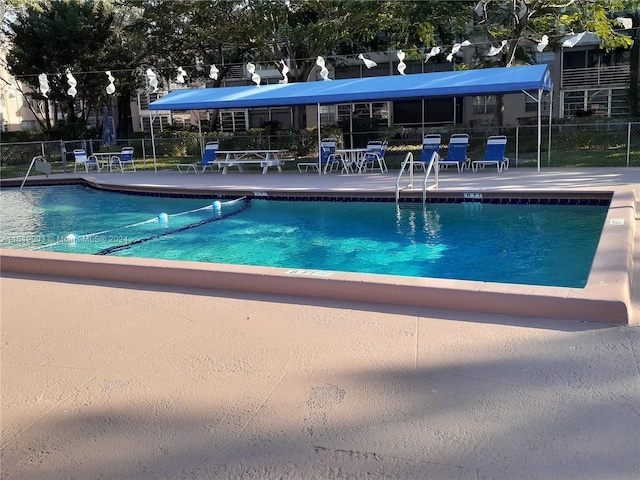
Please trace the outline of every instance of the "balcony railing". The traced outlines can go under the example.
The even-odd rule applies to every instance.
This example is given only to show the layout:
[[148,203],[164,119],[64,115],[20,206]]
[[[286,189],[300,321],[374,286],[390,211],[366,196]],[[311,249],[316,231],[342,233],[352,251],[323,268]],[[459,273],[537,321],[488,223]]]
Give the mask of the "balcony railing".
[[630,65],[619,65],[615,66],[584,68],[562,70],[562,88],[581,87],[600,87],[623,86],[628,85],[630,78]]

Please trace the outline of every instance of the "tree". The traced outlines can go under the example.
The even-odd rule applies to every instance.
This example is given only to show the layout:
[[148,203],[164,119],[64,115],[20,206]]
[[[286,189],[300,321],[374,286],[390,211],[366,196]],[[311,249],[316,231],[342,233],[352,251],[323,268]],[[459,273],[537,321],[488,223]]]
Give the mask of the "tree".
[[[75,130],[82,131],[90,114],[105,98],[106,76],[100,76],[95,73],[110,68],[114,60],[112,28],[114,16],[102,2],[71,0],[67,1],[57,0],[44,5],[38,4],[29,5],[25,10],[17,13],[15,20],[8,22],[12,41],[6,60],[11,73],[33,89],[33,98],[44,103],[44,118],[39,118],[45,128],[52,129],[56,115],[52,118],[48,107],[51,102],[55,113],[59,111],[65,120]],[[50,91],[46,97],[40,93],[38,76],[41,72],[47,74]],[[67,72],[72,72],[77,82],[77,94],[75,98],[68,94]],[[78,109],[76,100],[80,100]]]
[[[560,50],[559,41],[571,32],[578,33],[588,31],[596,33],[603,49],[626,48],[631,47],[632,39],[623,33],[618,32],[618,25],[611,13],[624,7],[625,0],[539,0],[480,0],[475,7],[475,25],[472,32],[476,40],[484,38],[485,42],[478,42],[476,53],[478,66],[512,66],[518,64],[536,63],[536,47],[544,35],[548,36],[550,49]],[[503,40],[507,40],[501,54],[489,57],[487,54],[491,46]],[[503,103],[500,95],[496,107],[496,122],[502,126]]]

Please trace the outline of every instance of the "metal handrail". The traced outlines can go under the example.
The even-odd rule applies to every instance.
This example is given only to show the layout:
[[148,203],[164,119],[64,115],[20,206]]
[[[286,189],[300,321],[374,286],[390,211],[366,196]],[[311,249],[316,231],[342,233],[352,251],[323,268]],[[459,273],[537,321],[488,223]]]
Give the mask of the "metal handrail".
[[396,188],[395,192],[396,204],[399,200],[400,181],[407,165],[409,165],[410,169],[410,177],[409,184],[406,188],[413,188],[413,156],[412,152],[408,152],[405,157],[401,165],[396,181]]
[[[437,152],[433,152],[427,169],[425,175],[423,182],[423,204],[427,203],[426,202],[426,195],[427,189],[433,189],[438,188],[439,178],[438,179],[439,165],[439,155]],[[430,173],[432,169],[434,169],[435,183],[431,187],[427,187],[427,181]]]
[[[422,197],[423,199],[423,204],[426,203],[426,193],[428,189],[438,188],[439,154],[435,151],[431,157],[428,166],[425,170],[425,174],[422,187],[423,193]],[[408,152],[401,165],[396,181],[396,192],[395,190],[396,204],[399,200],[400,188],[400,181],[408,165],[409,167],[410,177],[409,184],[404,188],[413,188],[413,153]],[[432,170],[434,171],[435,183],[429,187],[427,187],[427,181]]]
[[48,176],[51,172],[51,164],[47,162],[44,156],[41,155],[33,157],[27,172],[24,178],[20,188],[20,193],[24,186],[28,176],[35,163],[36,166],[35,171],[46,174]]

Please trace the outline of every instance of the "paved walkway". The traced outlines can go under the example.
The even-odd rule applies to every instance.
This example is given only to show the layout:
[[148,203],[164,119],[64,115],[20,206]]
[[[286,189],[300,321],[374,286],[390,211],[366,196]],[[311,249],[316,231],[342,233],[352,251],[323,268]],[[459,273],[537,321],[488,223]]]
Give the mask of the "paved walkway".
[[[640,327],[615,327],[570,321],[528,319],[397,307],[153,287],[119,283],[98,284],[58,278],[6,276],[1,279],[2,479],[351,479],[355,478],[448,479],[638,479],[640,470]],[[493,188],[613,188],[640,185],[640,170],[576,171],[496,178]],[[264,181],[324,182],[328,179],[296,174],[182,176],[139,174],[106,174],[120,181],[160,183],[165,178],[270,188]],[[466,173],[455,180],[482,189],[494,175],[487,173],[482,180]],[[332,189],[366,178],[333,176]],[[636,270],[640,243],[636,234]]]

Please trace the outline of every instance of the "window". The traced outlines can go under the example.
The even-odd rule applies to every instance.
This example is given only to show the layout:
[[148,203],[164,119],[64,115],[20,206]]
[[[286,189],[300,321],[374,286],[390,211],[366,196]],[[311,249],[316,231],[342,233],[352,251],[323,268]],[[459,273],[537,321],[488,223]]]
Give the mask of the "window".
[[[525,112],[538,112],[538,103],[537,98],[532,97],[528,95],[525,95]],[[549,104],[549,94],[543,94],[542,101],[542,112],[548,113],[550,105]]]
[[368,102],[366,103],[361,103],[341,104],[337,105],[338,122],[350,121],[350,111],[353,118],[370,118],[389,119],[389,102]]
[[618,89],[611,89],[611,101],[610,116],[626,116],[630,114],[629,101],[628,93],[627,89],[620,88]]
[[247,131],[247,125],[246,110],[220,110],[219,113],[218,120],[220,124],[220,129],[224,132]]
[[600,89],[584,90],[565,92],[562,105],[562,116],[567,117],[578,116],[576,117],[593,115],[604,116],[620,116],[629,114],[629,108],[627,92],[626,88],[612,88],[608,89]]
[[494,114],[496,109],[496,97],[492,95],[487,96],[475,96],[473,100],[473,114]]
[[570,92],[565,92],[563,102],[563,116],[569,117],[577,115],[577,112],[585,112],[585,91],[572,91]]
[[138,96],[139,110],[148,110],[148,105],[154,101],[160,98],[165,94],[164,93],[140,93]]
[[332,124],[336,124],[338,117],[337,112],[338,110],[336,105],[320,105],[320,121],[322,125]]

